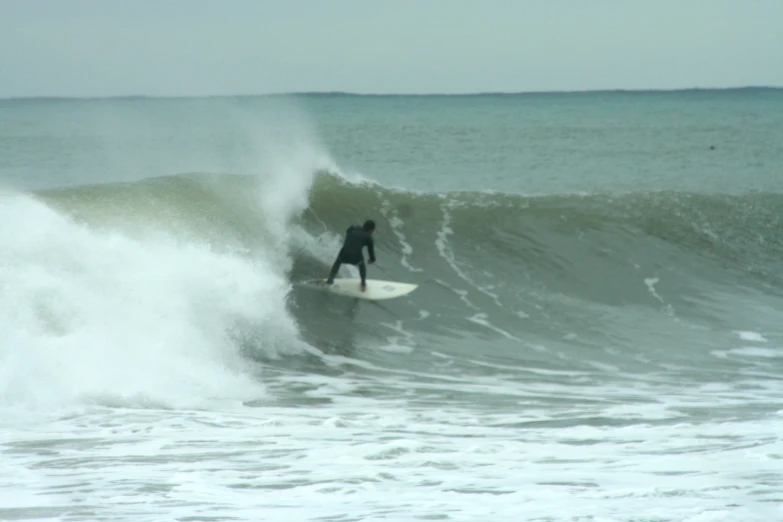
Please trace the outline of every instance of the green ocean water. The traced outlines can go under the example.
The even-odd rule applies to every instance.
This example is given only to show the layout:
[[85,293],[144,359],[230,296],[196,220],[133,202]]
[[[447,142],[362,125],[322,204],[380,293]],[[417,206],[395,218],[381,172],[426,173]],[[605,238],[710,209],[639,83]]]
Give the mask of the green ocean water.
[[[12,464],[0,480],[4,494],[75,494],[78,488],[58,475],[59,457],[77,465],[88,503],[71,509],[72,519],[171,515],[170,497],[149,494],[171,487],[168,477],[181,467],[173,494],[188,516],[282,517],[298,506],[302,519],[360,520],[390,514],[401,520],[426,518],[544,520],[772,520],[781,513],[780,387],[783,367],[783,92],[778,88],[657,92],[546,93],[456,96],[360,96],[336,93],[265,97],[0,100],[0,112],[0,419],[13,426],[0,449]],[[375,218],[377,260],[368,277],[418,283],[410,296],[380,303],[359,302],[297,287],[295,282],[326,275],[348,224]],[[0,505],[0,514],[28,520],[67,512],[55,507],[43,514],[21,500]],[[246,498],[238,490],[289,491],[291,496]],[[134,513],[122,499],[141,494],[148,511]],[[138,456],[137,468],[122,467],[124,451]],[[43,482],[32,479],[28,469],[42,470]],[[227,453],[214,465],[216,447]],[[100,497],[116,499],[97,509]]]

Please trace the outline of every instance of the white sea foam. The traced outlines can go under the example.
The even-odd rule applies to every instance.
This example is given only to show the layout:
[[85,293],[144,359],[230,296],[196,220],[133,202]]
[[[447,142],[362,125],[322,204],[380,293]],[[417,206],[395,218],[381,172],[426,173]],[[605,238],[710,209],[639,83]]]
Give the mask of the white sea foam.
[[[0,483],[9,494],[4,507],[44,516],[111,518],[121,520],[199,517],[237,518],[244,520],[411,520],[446,516],[458,520],[573,520],[586,517],[595,520],[774,520],[780,517],[779,496],[781,481],[776,455],[783,451],[775,422],[764,419],[713,423],[676,422],[676,412],[665,413],[670,397],[659,396],[655,404],[571,406],[553,418],[533,404],[505,414],[458,407],[442,402],[440,408],[415,408],[399,397],[375,398],[364,396],[360,382],[313,375],[301,379],[323,386],[310,397],[325,399],[318,407],[278,408],[272,406],[207,412],[95,411],[76,419],[51,423],[33,434],[20,430],[6,431],[4,465]],[[589,418],[603,416],[622,425],[589,424]],[[553,421],[553,428],[535,423]]]
[[397,210],[392,208],[389,201],[384,201],[381,207],[381,211],[389,222],[392,232],[397,238],[401,246],[401,254],[400,263],[411,272],[422,272],[423,270],[410,264],[409,258],[413,253],[413,248],[408,242],[403,230],[404,223],[400,218]]
[[0,227],[0,244],[5,261],[0,267],[0,328],[4,334],[0,344],[0,406],[48,407],[88,400],[179,406],[196,405],[213,397],[245,397],[262,393],[260,385],[247,374],[234,329],[249,325],[264,331],[264,341],[257,348],[271,351],[286,349],[297,332],[293,322],[280,307],[287,291],[286,283],[264,259],[249,260],[213,252],[206,246],[179,243],[175,238],[159,234],[144,241],[85,228],[32,199],[21,196],[5,196],[0,203],[0,220],[19,223],[14,227]]
[[664,306],[664,310],[667,315],[674,316],[674,310],[671,304],[666,302],[659,294],[656,289],[656,285],[660,282],[660,278],[654,277],[656,278],[645,278],[644,282],[650,294]]
[[749,331],[736,331],[735,334],[739,336],[740,339],[748,341],[761,342],[767,343],[767,339],[761,334],[757,332]]

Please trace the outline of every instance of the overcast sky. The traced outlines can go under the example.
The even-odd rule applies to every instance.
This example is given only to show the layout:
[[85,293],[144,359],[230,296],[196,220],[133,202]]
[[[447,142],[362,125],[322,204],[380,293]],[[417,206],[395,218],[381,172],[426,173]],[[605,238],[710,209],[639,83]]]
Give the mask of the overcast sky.
[[342,91],[366,93],[442,93],[617,89],[664,89],[702,87],[783,86],[783,0],[136,0],[0,0],[0,96],[222,95],[314,91]]

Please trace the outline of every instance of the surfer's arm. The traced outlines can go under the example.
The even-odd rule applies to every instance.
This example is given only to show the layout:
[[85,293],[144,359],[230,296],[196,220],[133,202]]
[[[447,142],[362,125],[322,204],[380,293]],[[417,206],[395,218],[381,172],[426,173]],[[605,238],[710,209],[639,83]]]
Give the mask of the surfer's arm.
[[374,242],[372,238],[370,237],[369,239],[368,237],[367,248],[369,256],[369,262],[373,264],[376,260],[374,250]]

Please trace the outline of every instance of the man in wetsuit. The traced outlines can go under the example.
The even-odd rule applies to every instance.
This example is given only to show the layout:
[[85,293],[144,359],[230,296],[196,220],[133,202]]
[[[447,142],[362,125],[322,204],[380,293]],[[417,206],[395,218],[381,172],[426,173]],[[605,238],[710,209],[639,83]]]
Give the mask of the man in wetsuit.
[[362,227],[352,225],[347,229],[343,245],[338,254],[327,280],[327,284],[332,284],[341,264],[343,263],[357,265],[360,273],[361,281],[361,290],[366,291],[366,267],[362,250],[366,246],[368,251],[370,264],[375,262],[374,244],[372,236],[375,229],[375,224],[373,220],[366,220]]

